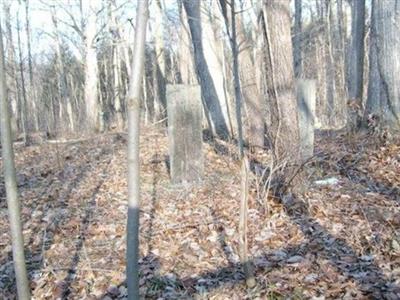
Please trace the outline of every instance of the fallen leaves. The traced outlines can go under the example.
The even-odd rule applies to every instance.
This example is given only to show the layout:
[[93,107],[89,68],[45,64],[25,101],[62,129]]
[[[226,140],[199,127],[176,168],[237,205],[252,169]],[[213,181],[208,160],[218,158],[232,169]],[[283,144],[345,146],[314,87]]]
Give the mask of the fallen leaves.
[[[170,186],[167,166],[164,160],[167,156],[167,140],[164,131],[144,128],[141,143],[141,177],[142,191],[140,249],[141,295],[153,299],[205,298],[210,299],[278,299],[292,297],[312,299],[338,298],[349,299],[376,295],[389,298],[399,295],[395,287],[400,285],[400,220],[399,203],[394,193],[399,184],[399,145],[388,145],[382,148],[364,147],[364,153],[355,148],[345,148],[341,139],[319,140],[316,152],[323,154],[318,166],[310,165],[311,182],[327,178],[337,178],[340,184],[310,185],[299,199],[283,203],[274,199],[258,199],[257,188],[252,186],[249,201],[249,255],[255,268],[257,285],[252,291],[245,288],[238,255],[239,164],[230,156],[236,148],[228,143],[220,142],[227,150],[224,154],[211,144],[204,147],[207,156],[204,180],[198,186]],[[19,184],[23,201],[23,218],[28,264],[34,297],[38,299],[52,299],[66,295],[70,299],[125,299],[127,294],[125,284],[126,172],[126,146],[122,139],[115,140],[111,135],[97,137],[95,141],[58,145],[57,152],[52,144],[18,149],[16,155]],[[15,298],[11,252],[5,206],[0,201],[0,298]],[[262,154],[259,161],[266,163],[269,156]],[[4,199],[4,189],[0,183],[0,199]]]

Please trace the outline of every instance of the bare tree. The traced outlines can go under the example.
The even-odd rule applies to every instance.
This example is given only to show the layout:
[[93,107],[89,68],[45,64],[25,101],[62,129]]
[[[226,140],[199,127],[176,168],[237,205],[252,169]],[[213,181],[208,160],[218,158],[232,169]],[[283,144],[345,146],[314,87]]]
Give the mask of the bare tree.
[[5,64],[1,24],[1,19],[0,22],[0,111],[1,133],[2,158],[3,164],[7,203],[8,207],[11,233],[13,256],[18,295],[19,299],[25,300],[30,299],[30,290],[27,275],[25,262],[24,247],[21,218],[21,211],[17,188],[15,165],[14,164],[14,154],[12,146],[12,141],[10,121],[9,110],[7,100],[7,91],[5,77]]
[[[201,1],[200,3],[201,17],[202,41],[205,60],[213,82],[224,119],[232,135],[233,135],[233,129],[231,117],[231,113],[230,92],[229,84],[230,80],[229,75],[226,69],[229,58],[225,57],[225,49],[227,45],[222,38],[225,33],[222,30],[223,25],[218,14],[218,1]],[[230,70],[233,67],[229,66]]]
[[336,93],[335,97],[336,107],[336,112],[335,112],[337,121],[335,125],[340,126],[346,124],[347,118],[346,114],[348,93],[346,83],[346,60],[345,49],[346,41],[345,43],[346,29],[346,22],[344,17],[343,0],[336,0],[336,17],[333,48],[334,46],[335,74]]
[[135,300],[139,299],[139,267],[138,263],[139,253],[139,218],[140,196],[140,182],[139,178],[140,174],[139,144],[140,126],[140,94],[143,75],[146,31],[148,16],[148,0],[138,1],[136,17],[136,29],[134,45],[134,54],[132,63],[130,85],[128,99],[128,212],[127,235],[127,273],[128,299]]
[[21,83],[22,97],[20,105],[23,136],[24,143],[26,146],[29,142],[29,134],[30,128],[28,121],[28,102],[26,90],[26,85],[24,72],[23,61],[22,47],[21,40],[21,31],[20,24],[19,13],[17,10],[17,16],[16,14],[17,22],[17,40],[18,44],[19,64],[19,70],[21,79]]
[[30,19],[29,8],[30,10],[29,4],[29,0],[24,0],[25,4],[25,12],[26,22],[25,26],[27,42],[28,58],[29,78],[31,86],[33,83],[33,73],[32,60],[31,41],[31,34],[30,23]]
[[37,101],[35,88],[33,80],[34,80],[33,71],[32,57],[31,40],[31,36],[30,15],[30,11],[29,0],[24,0],[25,4],[25,27],[27,47],[28,68],[29,74],[29,97],[31,101],[31,107],[33,111],[32,115],[33,121],[33,126],[35,130],[38,130],[39,124]]
[[254,37],[256,45],[256,50],[253,52],[253,42],[246,32],[245,27],[240,14],[238,14],[236,19],[238,24],[238,43],[239,47],[238,52],[238,60],[240,61],[239,74],[240,72],[241,89],[243,96],[243,104],[247,114],[247,133],[248,141],[249,145],[257,147],[264,147],[265,118],[266,118],[265,110],[266,103],[261,91],[262,90],[261,86],[257,86],[257,81],[262,76],[258,76],[262,68],[262,59],[260,66],[255,63],[259,55],[262,48],[262,35],[258,35],[256,31],[258,27],[256,20],[254,24]]
[[118,8],[115,0],[110,0],[107,5],[107,25],[110,36],[110,41],[111,45],[109,45],[110,50],[106,52],[110,54],[105,59],[104,64],[106,65],[105,72],[108,68],[109,78],[105,80],[110,89],[107,97],[111,99],[107,99],[102,100],[110,105],[106,108],[103,102],[103,107],[103,108],[108,115],[111,115],[110,109],[112,108],[113,116],[113,123],[117,129],[122,130],[125,125],[125,111],[126,78],[125,69],[128,75],[130,68],[126,42],[123,37],[123,31],[121,27],[120,21],[115,12]]
[[371,65],[369,77],[368,101],[369,103],[367,109],[371,108],[373,102],[379,102],[374,107],[379,107],[380,112],[384,122],[395,128],[400,128],[400,91],[398,88],[398,82],[400,82],[400,55],[398,50],[400,47],[400,39],[398,33],[398,29],[400,25],[400,0],[385,1],[373,0],[372,3],[371,29],[370,60]]
[[349,83],[348,81],[349,98],[361,104],[362,99],[363,81],[364,47],[364,40],[365,12],[365,0],[354,0],[350,2],[351,4],[352,19],[351,30],[351,41],[349,57]]
[[302,69],[302,50],[301,46],[302,42],[301,43],[302,25],[302,0],[295,0],[295,21],[294,28],[293,47],[294,67],[295,77],[297,78],[301,77]]
[[221,108],[214,83],[207,65],[203,50],[202,35],[202,30],[200,16],[200,1],[196,1],[184,0],[183,3],[187,16],[192,40],[196,72],[200,82],[202,93],[203,103],[205,107],[206,114],[209,114],[211,120],[214,128],[212,128],[215,134],[223,138],[227,138],[229,135],[228,128],[225,121]]
[[231,23],[229,27],[229,22],[227,10],[227,4],[225,0],[220,0],[221,9],[224,17],[231,48],[233,60],[233,70],[234,84],[236,111],[236,116],[238,135],[238,145],[240,158],[243,158],[244,153],[243,146],[243,141],[241,109],[242,105],[241,94],[242,96],[241,90],[239,74],[238,49],[236,31],[236,14],[235,10],[234,1],[231,1],[229,5],[230,7],[230,15]]
[[19,104],[21,100],[20,97],[18,76],[17,75],[17,66],[16,55],[13,37],[12,31],[11,20],[10,5],[11,7],[11,0],[8,0],[3,3],[5,19],[6,39],[8,40],[7,49],[6,47],[8,62],[8,75],[9,73],[8,82],[8,95],[10,104],[11,112],[10,118],[11,120],[11,126],[13,133],[18,132],[20,123],[20,117]]
[[196,84],[198,83],[195,70],[193,57],[191,54],[191,37],[187,22],[188,18],[187,19],[186,13],[181,4],[179,8],[180,25],[179,32],[179,44],[177,56],[177,61],[178,65],[177,68],[179,71],[179,77],[180,83],[189,84]]
[[348,62],[348,70],[349,74],[348,83],[348,92],[350,101],[352,102],[350,107],[348,116],[349,120],[348,124],[351,124],[352,129],[355,129],[359,124],[358,119],[359,115],[358,111],[360,111],[362,106],[363,86],[364,55],[364,46],[365,24],[365,0],[355,0],[350,2],[352,15],[351,34],[351,40],[349,57]]
[[293,62],[292,42],[291,38],[290,21],[289,0],[282,1],[264,0],[263,9],[263,16],[265,25],[264,30],[266,45],[266,52],[265,56],[267,96],[271,109],[272,128],[268,128],[270,141],[274,148],[275,155],[277,159],[287,159],[291,161],[297,161],[299,150],[299,136],[297,112],[297,105],[295,93]]
[[154,2],[155,22],[155,32],[154,36],[155,42],[155,55],[154,59],[156,64],[153,64],[154,96],[154,121],[158,121],[164,118],[166,107],[166,101],[165,97],[166,89],[166,75],[167,71],[165,47],[163,30],[165,25],[164,18],[164,14],[162,8],[161,2],[158,0]]
[[62,47],[62,43],[58,27],[58,22],[55,8],[51,7],[52,20],[54,28],[55,47],[58,78],[59,100],[59,104],[60,112],[59,119],[64,120],[66,115],[69,125],[69,129],[74,130],[74,122],[71,102],[70,91],[68,85],[67,74],[65,66],[65,60],[63,51]]
[[333,5],[333,0],[327,0],[324,4],[324,13],[323,17],[324,27],[324,40],[326,67],[325,71],[326,73],[326,84],[327,106],[327,111],[328,123],[331,125],[335,122],[335,94],[336,94],[334,57],[333,48],[333,26],[334,24],[332,7]]
[[85,6],[85,10],[88,15],[85,33],[86,46],[85,61],[85,98],[87,131],[95,131],[100,129],[100,113],[98,99],[98,73],[96,43],[95,39],[96,35],[96,17],[97,9],[94,1],[82,1]]

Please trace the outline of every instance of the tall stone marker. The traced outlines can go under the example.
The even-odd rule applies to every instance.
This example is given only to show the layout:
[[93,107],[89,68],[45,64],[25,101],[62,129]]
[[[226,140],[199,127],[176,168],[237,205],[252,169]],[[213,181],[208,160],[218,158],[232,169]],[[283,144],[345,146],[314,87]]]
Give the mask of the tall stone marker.
[[197,182],[201,179],[203,172],[202,133],[202,114],[203,110],[201,96],[201,90],[199,85],[188,85],[181,84],[177,85],[166,85],[168,123],[168,130],[170,165],[171,179],[174,184]]
[[316,85],[315,80],[311,80],[299,79],[297,83],[297,99],[298,107],[299,129],[300,136],[301,154],[302,159],[305,160],[313,156],[314,152],[314,126],[315,120],[316,98]]

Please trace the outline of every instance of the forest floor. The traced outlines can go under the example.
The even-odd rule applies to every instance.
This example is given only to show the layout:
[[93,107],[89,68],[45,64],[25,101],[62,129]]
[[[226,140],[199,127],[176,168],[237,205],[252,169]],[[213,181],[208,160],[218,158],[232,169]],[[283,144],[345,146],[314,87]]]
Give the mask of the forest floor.
[[[305,179],[302,194],[285,201],[260,196],[254,176],[249,199],[248,239],[250,257],[255,269],[257,285],[251,289],[246,288],[238,255],[238,236],[240,185],[240,164],[232,158],[235,146],[221,142],[204,144],[205,176],[200,185],[171,187],[167,161],[168,146],[165,130],[148,127],[143,130],[141,141],[141,174],[142,198],[140,235],[141,269],[140,292],[143,298],[151,299],[400,299],[400,142],[394,142],[387,145],[362,136],[349,138],[340,134],[319,134],[316,144],[315,156],[304,168]],[[16,162],[21,199],[28,270],[34,299],[126,299],[125,268],[125,236],[127,204],[126,195],[126,137],[120,134],[108,134],[84,141],[45,144],[27,147],[16,147]],[[0,299],[14,299],[16,295],[3,178],[0,185]],[[266,156],[262,154],[258,156],[261,163]],[[329,183],[319,181],[327,178]]]

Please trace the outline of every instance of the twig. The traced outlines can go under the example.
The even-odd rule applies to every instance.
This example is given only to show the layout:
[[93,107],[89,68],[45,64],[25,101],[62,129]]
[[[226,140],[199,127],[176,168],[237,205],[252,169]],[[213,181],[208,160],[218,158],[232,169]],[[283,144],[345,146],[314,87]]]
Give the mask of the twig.
[[[80,271],[87,271],[94,272],[92,271],[99,272],[105,272],[114,273],[115,271],[115,270],[99,268],[93,268],[89,267],[91,268],[79,268]],[[47,270],[48,272],[52,272],[54,275],[54,272],[61,271],[73,271],[71,268],[67,267],[58,267],[56,268],[52,267],[48,270]],[[45,272],[46,270],[45,268],[42,272]],[[79,270],[77,268],[77,270],[75,272]]]
[[158,121],[151,123],[152,126],[153,124],[153,126],[163,122],[167,120],[169,118],[166,117]]
[[306,160],[301,164],[298,167],[294,172],[291,178],[286,182],[285,187],[283,191],[283,193],[285,193],[294,179],[300,172],[305,165],[311,161],[317,156],[315,155],[313,156],[312,156]]
[[274,173],[274,172],[282,168],[286,165],[285,161],[280,165],[278,165],[273,168],[273,160],[271,160],[270,169],[270,173],[268,178],[266,182],[263,187],[263,194],[267,193],[266,194],[266,201],[268,201],[270,186],[271,188],[272,177]]

